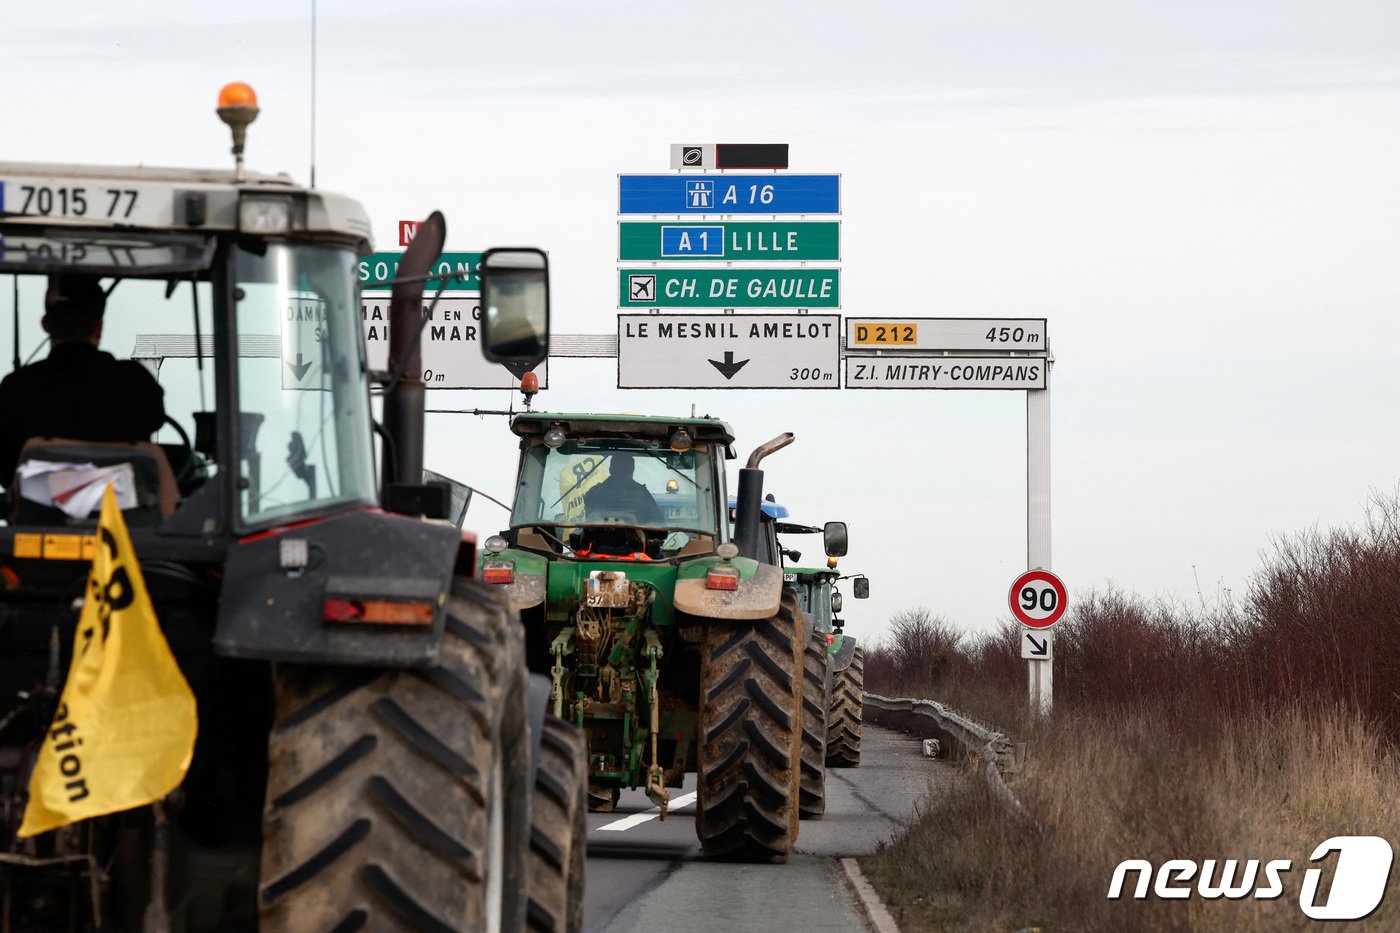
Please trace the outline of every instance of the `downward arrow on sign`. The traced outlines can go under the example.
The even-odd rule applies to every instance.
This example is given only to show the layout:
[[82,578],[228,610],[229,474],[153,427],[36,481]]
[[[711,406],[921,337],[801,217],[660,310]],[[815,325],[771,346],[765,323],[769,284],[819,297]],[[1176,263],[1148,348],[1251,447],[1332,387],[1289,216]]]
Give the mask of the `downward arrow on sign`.
[[723,362],[712,359],[708,361],[728,380],[732,380],[733,376],[739,372],[749,361],[748,359],[741,360],[736,363],[734,360],[734,353],[731,351],[725,351]]
[[1038,642],[1033,635],[1027,633],[1026,636],[1032,647],[1032,654],[1042,656],[1048,655],[1048,638],[1042,642]]
[[311,366],[314,365],[314,361],[303,362],[303,354],[299,352],[297,355],[297,360],[296,364],[286,363],[298,382],[302,380]]

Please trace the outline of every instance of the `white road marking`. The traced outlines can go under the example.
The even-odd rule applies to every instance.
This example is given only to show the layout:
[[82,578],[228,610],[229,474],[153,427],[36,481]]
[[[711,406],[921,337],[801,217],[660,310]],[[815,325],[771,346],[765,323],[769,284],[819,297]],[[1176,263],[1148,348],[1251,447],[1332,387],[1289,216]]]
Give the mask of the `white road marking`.
[[[598,827],[595,831],[624,831],[659,817],[661,812],[660,807],[655,807],[650,810],[635,814]],[[669,803],[668,813],[682,808],[694,803],[697,795],[693,792],[673,798]]]

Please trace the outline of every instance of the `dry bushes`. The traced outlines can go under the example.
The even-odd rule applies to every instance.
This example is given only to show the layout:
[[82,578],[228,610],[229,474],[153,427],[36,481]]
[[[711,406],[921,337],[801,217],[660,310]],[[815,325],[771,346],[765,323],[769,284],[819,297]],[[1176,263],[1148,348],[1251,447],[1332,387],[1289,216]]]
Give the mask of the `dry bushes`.
[[[930,696],[1013,734],[1030,752],[1027,767],[1012,782],[1035,824],[1013,819],[974,778],[937,800],[913,829],[867,865],[905,929],[1226,930],[1303,929],[1309,922],[1298,907],[1300,884],[1313,846],[1334,835],[1377,835],[1400,841],[1400,504],[1393,497],[1374,501],[1364,528],[1301,534],[1278,542],[1242,598],[1199,609],[1127,595],[1115,589],[1083,595],[1055,630],[1055,716],[1039,723],[1026,712],[1026,675],[1014,622],[974,640],[942,637],[949,624],[925,611],[906,614],[904,631],[867,654],[866,687],[876,694]],[[1114,865],[1127,859],[1292,859],[1281,899],[1107,900]],[[1364,927],[1400,930],[1400,871],[1394,869],[1386,902]],[[943,645],[941,662],[930,665],[924,644]]]

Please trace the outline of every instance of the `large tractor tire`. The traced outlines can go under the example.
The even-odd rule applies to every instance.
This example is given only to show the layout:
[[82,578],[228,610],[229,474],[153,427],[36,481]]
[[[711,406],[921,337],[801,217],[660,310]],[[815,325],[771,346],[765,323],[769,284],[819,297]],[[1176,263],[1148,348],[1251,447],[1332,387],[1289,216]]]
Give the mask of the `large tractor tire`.
[[544,933],[582,933],[584,880],[586,852],[587,764],[585,735],[575,726],[549,714],[545,716],[532,804],[527,907],[527,928]]
[[792,596],[785,592],[776,615],[760,621],[710,620],[706,625],[702,644],[699,725],[697,832],[705,854],[759,862],[786,862],[797,836],[802,723],[803,643],[800,613]]
[[846,669],[835,673],[832,691],[826,760],[828,767],[849,768],[858,767],[860,763],[860,747],[863,710],[863,649],[857,646]]
[[824,633],[813,632],[807,640],[804,657],[803,711],[799,810],[801,819],[820,819],[824,813],[829,694],[830,685],[828,645]]
[[280,665],[275,672],[277,716],[269,741],[270,759],[259,901],[262,931],[335,931],[495,931],[520,929],[525,911],[529,756],[522,626],[500,594],[471,579],[454,580],[437,666],[417,671]]

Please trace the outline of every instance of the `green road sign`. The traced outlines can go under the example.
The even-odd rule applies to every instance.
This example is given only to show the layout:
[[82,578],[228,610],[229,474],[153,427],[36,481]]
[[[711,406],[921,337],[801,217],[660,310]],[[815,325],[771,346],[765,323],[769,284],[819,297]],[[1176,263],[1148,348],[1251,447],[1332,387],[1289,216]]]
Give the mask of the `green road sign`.
[[[451,291],[480,292],[480,287],[477,272],[482,252],[442,252],[433,270],[440,274],[467,272],[467,277],[447,280],[446,289]],[[361,288],[365,290],[392,288],[389,284],[404,254],[400,251],[392,252],[377,252],[367,257],[360,257],[358,271]],[[425,292],[431,295],[442,285],[442,280],[430,279],[425,284]]]
[[839,269],[652,269],[626,268],[619,270],[619,308],[840,308]]
[[774,262],[779,261],[840,261],[839,221],[810,222],[657,223],[619,222],[619,260],[624,261],[705,260]]

